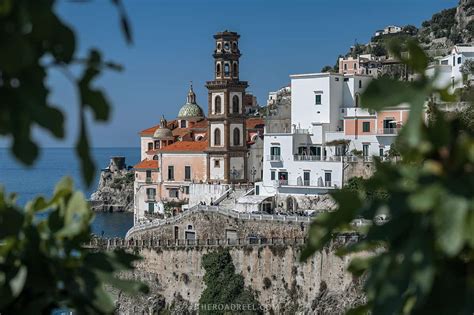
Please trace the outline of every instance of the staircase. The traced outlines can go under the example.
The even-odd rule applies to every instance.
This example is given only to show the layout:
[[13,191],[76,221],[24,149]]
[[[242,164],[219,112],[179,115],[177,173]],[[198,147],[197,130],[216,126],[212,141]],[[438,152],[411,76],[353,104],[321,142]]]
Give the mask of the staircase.
[[234,189],[230,191],[226,197],[221,202],[220,200],[219,207],[220,209],[229,210],[234,210],[238,199],[243,196],[250,192],[254,188],[241,188],[235,187]]

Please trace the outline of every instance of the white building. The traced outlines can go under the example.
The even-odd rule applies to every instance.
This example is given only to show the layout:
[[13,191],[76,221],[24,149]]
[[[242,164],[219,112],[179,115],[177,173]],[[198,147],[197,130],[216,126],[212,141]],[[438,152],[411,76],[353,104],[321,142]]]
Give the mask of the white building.
[[380,35],[394,34],[398,33],[402,31],[402,28],[398,26],[392,25],[388,25],[390,26],[386,26],[383,30],[379,30],[374,33],[375,37],[382,36]]
[[450,54],[442,58],[435,64],[428,67],[426,74],[431,77],[438,75],[435,83],[439,88],[450,86],[452,90],[462,88],[465,84],[461,70],[462,67],[466,60],[474,60],[474,46],[469,46],[455,45]]
[[[399,128],[408,117],[408,108],[402,106],[376,113],[360,108],[360,95],[373,77],[364,75],[347,75],[328,73],[291,75],[291,131],[270,132],[267,123],[264,138],[264,162],[263,181],[256,185],[256,194],[264,195],[285,194],[318,194],[325,193],[329,190],[342,187],[344,180],[343,176],[344,162],[349,150],[360,151],[360,155],[368,160],[372,155],[384,156],[397,135]],[[348,142],[345,146],[333,145],[341,140]]]

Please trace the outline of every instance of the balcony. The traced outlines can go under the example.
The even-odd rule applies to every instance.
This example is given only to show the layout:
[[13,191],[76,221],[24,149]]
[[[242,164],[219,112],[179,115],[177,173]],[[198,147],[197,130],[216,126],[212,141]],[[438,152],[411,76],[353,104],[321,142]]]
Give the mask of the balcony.
[[153,181],[151,177],[146,177],[145,182],[145,183],[149,184],[153,182]]
[[312,180],[314,181],[306,180],[298,183],[294,182],[291,182],[291,183],[287,180],[277,180],[275,181],[278,187],[287,186],[285,187],[298,188],[303,188],[308,189],[306,188],[326,189],[330,189],[328,188],[335,189],[341,187],[340,183],[338,182],[330,181]]
[[271,155],[267,156],[267,161],[279,162],[282,161],[281,158],[281,156],[279,155]]
[[280,180],[278,181],[280,186],[284,186],[288,185],[288,180]]
[[383,129],[378,129],[377,132],[378,135],[385,135],[389,136],[394,135],[398,135],[399,132],[401,128],[381,128]]
[[303,183],[304,186],[310,186],[310,181],[308,180],[304,180]]
[[337,162],[341,161],[343,157],[341,156],[329,156],[309,155],[294,155],[294,161],[316,161],[333,162]]
[[298,128],[294,129],[294,134],[298,134],[309,135],[310,133],[309,129],[305,129]]

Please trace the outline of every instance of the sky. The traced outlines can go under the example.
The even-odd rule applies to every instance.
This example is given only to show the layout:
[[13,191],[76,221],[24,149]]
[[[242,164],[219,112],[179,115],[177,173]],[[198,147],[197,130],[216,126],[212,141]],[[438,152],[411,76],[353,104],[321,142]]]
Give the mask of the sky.
[[[133,35],[133,45],[127,45],[120,30],[118,15],[110,0],[99,0],[84,2],[57,1],[57,12],[76,32],[79,48],[76,56],[85,56],[89,48],[97,48],[102,51],[104,58],[123,65],[124,72],[107,72],[97,80],[96,86],[104,89],[113,106],[112,118],[109,122],[99,124],[89,119],[89,133],[93,147],[139,147],[138,131],[157,124],[162,114],[168,119],[174,119],[185,102],[190,80],[193,82],[198,102],[207,114],[207,93],[205,82],[213,79],[213,34],[226,29],[237,32],[242,36],[239,44],[242,55],[240,65],[240,79],[250,82],[248,90],[257,96],[259,104],[265,105],[268,93],[288,84],[290,74],[319,72],[324,65],[334,65],[338,55],[346,53],[355,42],[366,43],[375,31],[389,24],[401,25],[412,24],[417,26],[440,10],[456,6],[457,0],[238,0],[123,0],[130,21]],[[58,141],[39,128],[33,130],[35,140],[43,147],[74,147],[77,132],[78,114],[77,95],[68,80],[60,73],[51,71],[48,85],[51,89],[50,100],[66,112],[66,138]],[[9,146],[9,140],[0,139],[0,146]]]

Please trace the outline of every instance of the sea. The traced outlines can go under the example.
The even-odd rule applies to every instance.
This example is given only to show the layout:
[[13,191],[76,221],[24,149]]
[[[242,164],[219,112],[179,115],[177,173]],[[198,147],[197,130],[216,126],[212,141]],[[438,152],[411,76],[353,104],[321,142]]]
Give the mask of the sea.
[[[42,148],[39,159],[30,167],[25,166],[15,159],[8,148],[0,148],[0,184],[7,193],[13,192],[17,193],[19,205],[24,205],[30,200],[37,196],[41,195],[49,198],[52,194],[56,183],[64,176],[69,176],[73,178],[76,188],[82,191],[88,200],[98,186],[100,173],[101,169],[107,167],[112,156],[125,156],[127,165],[135,165],[140,159],[140,148],[93,148],[91,152],[97,168],[96,177],[92,185],[88,187],[84,184],[81,174],[79,161],[76,156],[74,148]],[[133,213],[96,213],[92,226],[93,233],[107,237],[124,237],[128,229],[133,226]]]

